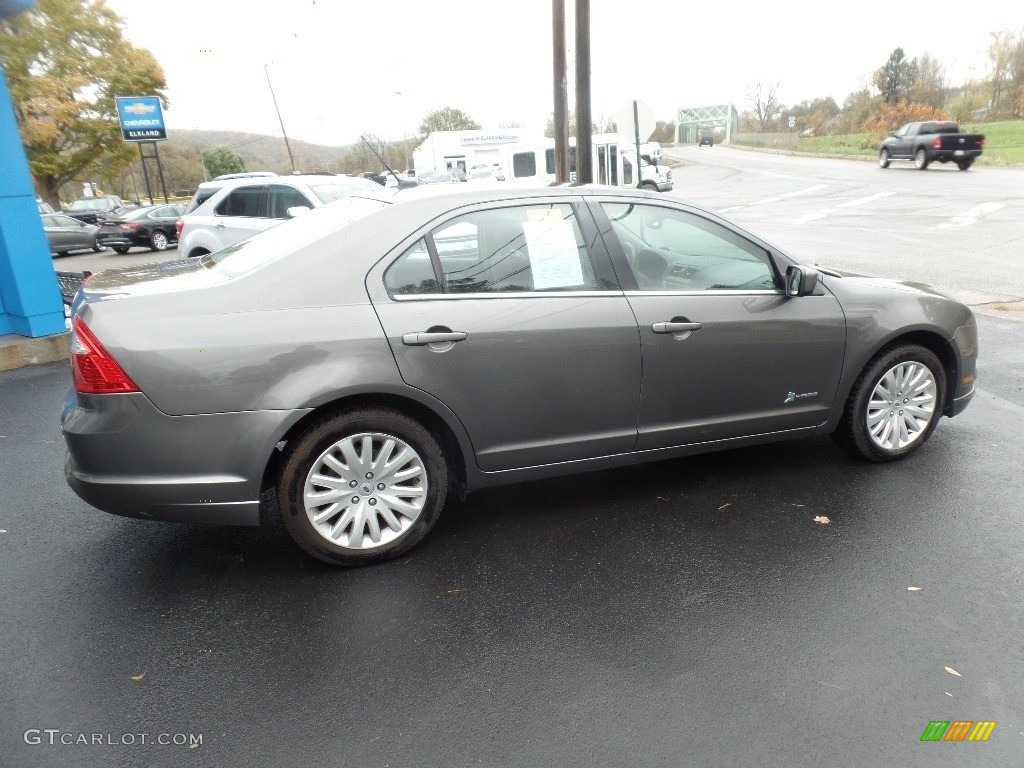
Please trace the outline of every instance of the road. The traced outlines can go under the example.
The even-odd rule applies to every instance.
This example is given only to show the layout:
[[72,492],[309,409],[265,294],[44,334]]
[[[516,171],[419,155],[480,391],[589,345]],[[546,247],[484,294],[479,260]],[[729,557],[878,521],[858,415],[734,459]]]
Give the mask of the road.
[[[120,519],[94,510],[76,498],[63,482],[58,412],[70,379],[64,362],[0,373],[0,631],[5,659],[0,667],[0,763],[6,768],[109,768],[113,766],[606,766],[1018,766],[1024,746],[1024,556],[1020,436],[1024,428],[1024,324],[981,316],[982,391],[962,417],[943,421],[928,445],[905,462],[882,466],[855,461],[823,439],[755,448],[479,493],[445,513],[427,541],[400,561],[358,570],[333,570],[302,555],[275,524],[258,529],[195,527]],[[932,720],[992,720],[999,723],[987,743],[920,743],[922,732]],[[161,735],[203,738],[199,747],[153,744]],[[105,743],[60,745],[83,735]]]
[[1024,318],[1024,169],[976,167],[961,173],[954,164],[934,164],[925,172],[915,170],[910,163],[898,162],[884,170],[869,162],[789,156],[728,148],[687,146],[663,150],[688,165],[674,171],[674,194],[714,210],[782,248],[802,262],[862,273],[929,283],[979,309],[1003,304],[1008,315]]

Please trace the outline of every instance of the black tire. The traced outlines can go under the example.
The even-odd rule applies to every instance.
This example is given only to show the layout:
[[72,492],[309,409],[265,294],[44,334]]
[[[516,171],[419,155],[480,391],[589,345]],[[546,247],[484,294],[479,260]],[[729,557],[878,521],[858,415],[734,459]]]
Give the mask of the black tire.
[[[831,437],[838,445],[853,454],[873,461],[886,462],[901,459],[916,450],[927,441],[941,417],[945,407],[947,381],[944,366],[937,356],[927,348],[912,344],[902,344],[883,349],[867,365],[855,383],[848,398],[842,418]],[[903,363],[915,363],[926,367],[935,386],[935,396],[930,419],[909,444],[901,448],[885,448],[876,443],[869,433],[867,422],[869,405],[872,394],[884,376],[891,370]]]
[[[409,550],[425,537],[437,520],[452,486],[450,466],[438,441],[427,428],[401,411],[389,408],[365,407],[341,412],[314,422],[289,442],[277,484],[277,496],[284,525],[293,539],[307,554],[330,564],[344,566],[360,566],[389,560]],[[417,517],[391,541],[364,547],[350,547],[331,541],[314,526],[303,500],[303,494],[308,476],[327,451],[339,441],[366,434],[395,438],[405,443],[422,463],[427,477],[410,481],[413,485],[427,483],[424,503]],[[376,504],[377,487],[368,481],[368,494],[361,485],[353,488],[353,494],[364,493],[367,506],[358,506],[365,518],[372,517],[381,532],[387,524],[382,514],[387,503],[381,498],[382,506],[370,508],[369,504]],[[338,510],[321,521],[324,525],[338,525],[351,507],[347,500],[339,502]],[[353,528],[346,523],[338,533],[339,542],[342,535],[351,538]],[[399,519],[405,527],[407,515]],[[345,476],[339,472],[339,480],[345,481]],[[366,541],[361,532],[360,542]],[[386,534],[394,533],[389,527]]]
[[968,170],[973,164],[974,160],[973,158],[964,160],[957,161],[957,165],[960,171],[964,171]]
[[97,253],[101,252],[105,250],[105,246],[100,245],[96,239],[94,238],[92,245],[93,251]]
[[58,251],[56,255],[61,257],[65,257],[69,255],[69,252],[65,250],[66,251]]
[[113,246],[113,250],[118,254],[127,254],[130,248],[127,246]]
[[151,250],[158,252],[164,251],[168,248],[169,242],[168,236],[161,230],[155,230],[150,237],[150,244]]
[[201,256],[206,255],[210,253],[207,249],[202,248],[198,248],[187,254],[187,258],[197,258]]
[[919,148],[914,155],[914,165],[917,170],[926,170],[930,162],[927,155],[927,151],[923,148]]
[[647,191],[654,192],[658,191],[656,183],[650,182],[645,182],[642,184],[642,188]]
[[885,169],[890,166],[891,160],[887,149],[884,148],[880,150],[878,163],[881,169]]

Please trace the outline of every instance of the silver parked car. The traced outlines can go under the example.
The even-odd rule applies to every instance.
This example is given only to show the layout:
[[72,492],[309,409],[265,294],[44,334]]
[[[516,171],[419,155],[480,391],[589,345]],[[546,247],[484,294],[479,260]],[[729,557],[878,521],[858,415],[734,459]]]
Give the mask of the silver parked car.
[[52,213],[42,215],[41,220],[51,253],[63,256],[74,250],[91,249],[97,253],[105,249],[97,242],[98,227],[62,214]]
[[894,461],[923,446],[941,417],[959,414],[973,397],[978,331],[970,309],[925,287],[801,267],[781,250],[706,210],[647,192],[599,187],[526,189],[461,186],[436,195],[429,189],[347,198],[203,258],[99,273],[83,286],[73,305],[72,365],[74,384],[62,413],[69,484],[87,502],[115,514],[151,519],[257,525],[260,491],[274,487],[286,527],[303,550],[330,563],[353,565],[393,558],[422,540],[450,497],[494,485],[800,437],[831,434],[842,447],[869,460]]

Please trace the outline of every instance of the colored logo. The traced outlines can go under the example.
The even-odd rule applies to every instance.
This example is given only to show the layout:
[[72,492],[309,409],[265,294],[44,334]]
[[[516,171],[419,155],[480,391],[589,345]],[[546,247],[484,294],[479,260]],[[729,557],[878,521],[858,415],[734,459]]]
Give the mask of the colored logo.
[[148,104],[139,102],[135,102],[122,107],[123,111],[131,114],[140,115],[144,115],[152,113],[156,111],[156,104]]
[[949,742],[958,741],[987,741],[997,725],[997,721],[930,721],[924,731],[920,739],[922,742],[931,741],[944,741]]
[[816,397],[818,394],[818,392],[812,392],[799,394],[791,391],[787,393],[787,395],[784,404],[787,404],[795,401],[800,398],[807,398]]

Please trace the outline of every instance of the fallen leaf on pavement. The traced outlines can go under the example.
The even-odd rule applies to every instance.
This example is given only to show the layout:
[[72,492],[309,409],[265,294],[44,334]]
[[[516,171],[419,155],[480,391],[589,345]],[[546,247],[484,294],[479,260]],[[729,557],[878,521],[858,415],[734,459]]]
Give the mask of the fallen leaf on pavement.
[[962,677],[962,675],[954,669],[947,666],[946,668],[945,666],[945,671],[950,674],[955,676]]
[[0,534],[4,534],[8,533],[8,531],[4,529],[0,529]]
[[199,747],[200,745],[197,743],[192,743],[191,745],[190,743],[189,749],[195,749]]
[[138,675],[134,675],[130,677],[132,680],[137,682],[142,680],[145,676],[145,672]]
[[912,586],[907,588],[908,591],[917,592],[915,591],[920,591],[923,589],[920,587]]
[[948,692],[944,692],[945,694],[946,695],[952,697],[952,694]]
[[731,506],[731,503],[726,503],[718,508],[719,511],[729,506]]
[[800,504],[792,504],[792,506],[801,508],[805,506],[806,505]]
[[813,521],[820,524],[828,524],[832,521],[826,516],[816,516]]
[[665,497],[657,496],[656,498],[660,500],[664,500],[668,501],[669,499]]

